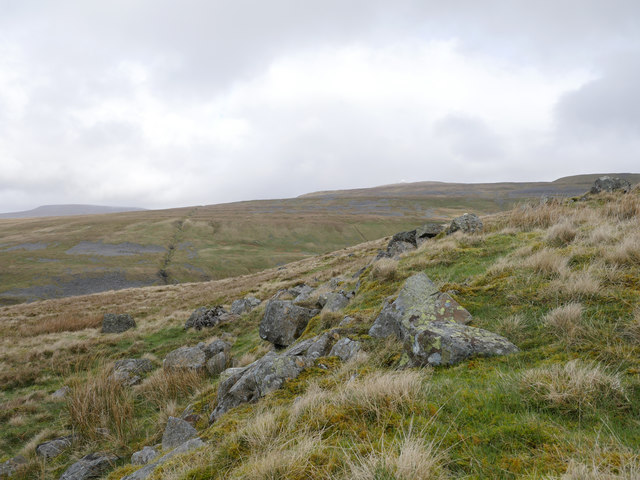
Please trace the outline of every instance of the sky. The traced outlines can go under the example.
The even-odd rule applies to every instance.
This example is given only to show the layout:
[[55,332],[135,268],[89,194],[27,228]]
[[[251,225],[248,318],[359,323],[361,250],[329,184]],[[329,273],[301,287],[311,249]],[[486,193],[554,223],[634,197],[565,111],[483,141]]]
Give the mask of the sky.
[[0,211],[17,211],[45,204],[77,203],[162,208],[268,198],[285,198],[320,190],[368,187],[398,182],[431,181],[478,182],[551,180],[578,173],[640,172],[640,3],[636,0],[448,0],[180,0],[55,0],[0,0]]

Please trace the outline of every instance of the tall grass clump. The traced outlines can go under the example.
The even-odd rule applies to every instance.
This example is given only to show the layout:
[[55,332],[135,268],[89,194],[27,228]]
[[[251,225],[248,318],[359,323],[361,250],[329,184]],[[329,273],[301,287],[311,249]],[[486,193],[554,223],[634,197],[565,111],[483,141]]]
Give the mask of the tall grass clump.
[[563,221],[550,227],[547,232],[545,238],[545,243],[554,247],[561,247],[569,244],[577,237],[577,231],[574,226],[570,221]]
[[566,272],[567,270],[568,261],[566,257],[550,249],[544,248],[534,253],[529,257],[524,260],[523,265],[532,269],[537,273],[545,275],[560,275]]
[[390,281],[395,279],[397,273],[398,265],[398,261],[392,259],[386,258],[382,258],[374,263],[370,275],[372,279],[380,281]]
[[530,203],[524,204],[514,210],[507,218],[507,226],[517,228],[521,230],[528,231],[538,228],[546,229],[559,222],[565,214],[565,209],[561,201],[553,199],[543,203]]
[[36,336],[44,334],[79,331],[89,328],[96,328],[100,326],[102,322],[102,315],[96,314],[79,314],[75,312],[63,312],[52,318],[46,318],[36,323],[24,325],[20,327],[20,331],[21,335],[29,337]]
[[620,375],[616,373],[610,373],[604,370],[599,364],[582,362],[578,360],[573,360],[565,364],[558,364],[527,370],[521,375],[520,386],[523,397],[534,403],[564,412],[571,413],[582,413],[586,411],[591,411],[604,404],[616,404],[626,399]]
[[105,369],[95,377],[86,380],[76,379],[71,383],[66,405],[73,428],[85,438],[92,440],[102,436],[97,429],[102,428],[107,430],[113,439],[125,446],[134,421],[134,400],[130,390],[110,374],[109,370]]
[[148,376],[138,388],[137,393],[149,402],[159,409],[164,409],[170,402],[174,402],[188,397],[194,394],[204,385],[206,377],[203,373],[192,370],[168,370],[160,369]]
[[637,195],[629,194],[625,194],[620,200],[608,202],[606,205],[605,211],[608,216],[619,221],[631,220],[640,217],[640,199]]
[[640,264],[640,234],[636,234],[627,237],[614,247],[607,251],[605,258],[609,263],[613,263],[622,266],[634,266]]
[[573,345],[583,332],[583,327],[582,320],[584,307],[579,303],[570,303],[556,308],[551,311],[544,317],[543,321],[550,329],[555,336],[567,345]]

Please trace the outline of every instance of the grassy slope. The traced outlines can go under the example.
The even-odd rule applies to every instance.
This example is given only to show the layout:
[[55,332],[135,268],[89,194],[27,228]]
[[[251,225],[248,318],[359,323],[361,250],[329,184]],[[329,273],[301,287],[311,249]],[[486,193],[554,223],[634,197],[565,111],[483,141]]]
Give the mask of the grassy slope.
[[[282,287],[304,281],[317,285],[337,275],[351,274],[366,264],[383,242],[373,242],[249,276],[206,283],[144,288],[2,308],[0,325],[2,385],[0,415],[4,425],[0,446],[6,457],[21,451],[31,459],[25,478],[55,478],[74,458],[97,449],[112,449],[124,456],[160,439],[164,419],[192,402],[204,416],[197,426],[209,446],[167,465],[155,478],[190,479],[221,478],[524,478],[557,477],[569,470],[573,478],[632,478],[639,473],[640,423],[640,290],[640,199],[638,190],[627,196],[600,196],[587,201],[534,205],[488,218],[484,235],[446,237],[429,242],[381,274],[369,268],[363,275],[359,293],[345,311],[357,319],[346,333],[362,341],[367,354],[344,366],[334,358],[324,358],[282,389],[255,404],[238,407],[210,427],[204,421],[215,400],[216,380],[194,379],[176,392],[164,392],[162,379],[154,373],[139,388],[114,394],[132,409],[111,407],[101,422],[113,432],[107,439],[93,434],[53,462],[42,465],[31,455],[36,441],[67,432],[73,427],[66,403],[52,400],[46,395],[64,384],[97,388],[103,366],[114,359],[145,354],[157,362],[171,349],[216,335],[231,338],[236,361],[249,362],[269,349],[256,335],[262,308],[243,317],[241,321],[204,332],[186,332],[180,327],[195,306],[230,301],[251,291],[264,299]],[[397,342],[371,340],[365,333],[387,297],[395,294],[407,276],[423,270],[474,315],[473,325],[504,334],[520,347],[521,353],[507,357],[471,360],[451,368],[397,370],[403,351]],[[87,324],[99,325],[101,313],[113,309],[132,312],[138,321],[138,330],[104,337]],[[552,380],[553,370],[574,360],[593,374],[587,382],[572,384],[578,375]],[[312,320],[306,337],[340,322],[341,315]],[[561,322],[550,311],[577,302],[583,312]],[[108,477],[116,479],[132,469],[125,463]],[[545,396],[545,385],[558,388],[558,394]],[[637,469],[625,476],[620,473],[625,467]]]
[[[312,194],[294,199],[258,201],[155,211],[131,212],[105,215],[28,219],[0,219],[0,305],[136,286],[217,279],[249,273],[374,239],[423,223],[427,219],[446,219],[466,211],[487,214],[510,208],[517,202],[546,193],[570,195],[587,189],[594,176],[575,176],[548,183],[452,184],[428,182],[346,191]],[[65,253],[71,248],[83,241],[113,244],[125,242],[159,247],[159,252],[124,256],[82,255]],[[30,243],[40,243],[44,248],[33,250],[19,248]]]

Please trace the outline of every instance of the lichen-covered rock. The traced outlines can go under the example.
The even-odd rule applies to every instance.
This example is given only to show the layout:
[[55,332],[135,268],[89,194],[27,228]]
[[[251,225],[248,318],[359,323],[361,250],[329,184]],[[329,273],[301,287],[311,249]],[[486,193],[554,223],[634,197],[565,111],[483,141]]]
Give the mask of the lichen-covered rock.
[[162,446],[163,450],[170,450],[180,445],[193,438],[197,437],[197,432],[193,426],[186,421],[175,417],[169,417],[162,438]]
[[417,228],[415,236],[416,246],[419,246],[429,239],[435,237],[439,234],[444,231],[443,225],[436,223],[427,223],[422,226]]
[[154,367],[152,362],[147,359],[125,359],[121,360],[117,360],[114,365],[113,377],[125,385],[130,386],[140,383],[141,379],[140,375],[147,373],[153,370]]
[[166,356],[163,362],[163,368],[167,370],[174,369],[200,370],[204,369],[206,361],[206,356],[204,351],[198,347],[189,347],[185,346],[172,351]]
[[450,322],[439,321],[430,323],[416,333],[406,344],[410,349],[410,356],[416,365],[453,365],[473,356],[489,356],[504,355],[517,352],[518,348],[502,336],[482,329]]
[[136,324],[131,315],[127,314],[121,314],[105,313],[103,319],[101,333],[120,333],[130,329],[136,327]]
[[203,345],[201,348],[205,354],[206,358],[209,359],[218,354],[222,352],[229,354],[231,348],[231,344],[223,340],[218,339],[213,341],[207,345]]
[[62,475],[59,480],[82,480],[100,477],[108,470],[113,467],[118,458],[116,455],[105,452],[96,452],[85,456],[68,468]]
[[346,306],[349,302],[349,300],[344,294],[332,292],[325,295],[324,304],[321,312],[336,312],[340,310]]
[[144,446],[143,449],[132,454],[131,461],[132,465],[145,465],[149,463],[158,456],[158,452],[154,447]]
[[249,312],[255,308],[260,305],[261,301],[253,296],[248,296],[244,298],[235,300],[232,304],[230,311],[236,315],[241,315],[245,313]]
[[309,309],[294,304],[290,301],[276,300],[270,300],[267,304],[264,316],[261,322],[259,332],[261,338],[270,342],[279,347],[285,347],[291,345],[303,332],[311,318],[320,312],[316,309]]
[[230,360],[228,355],[225,351],[221,351],[206,361],[206,369],[209,375],[213,376],[217,375],[221,373],[226,369],[228,365]]
[[403,341],[406,336],[421,326],[434,321],[449,321],[466,324],[470,322],[472,317],[468,312],[447,294],[440,292],[434,283],[423,272],[407,278],[396,300],[391,303],[386,303],[368,333],[373,337],[383,338],[394,334]]
[[344,362],[350,359],[355,356],[360,349],[360,342],[352,340],[346,337],[344,337],[337,341],[330,351],[329,356],[337,356]]
[[176,456],[196,449],[204,446],[206,444],[199,438],[192,438],[177,447],[168,453],[162,456],[153,462],[144,466],[140,469],[122,478],[122,480],[145,480],[150,477],[156,469],[158,467]]
[[21,465],[27,464],[27,460],[24,457],[19,455],[8,460],[4,462],[0,463],[0,479],[10,478],[16,474]]
[[448,235],[453,233],[457,231],[461,231],[464,233],[472,233],[481,232],[483,229],[483,223],[477,215],[472,213],[466,213],[462,215],[453,219],[446,232]]
[[69,435],[69,436],[62,437],[50,440],[42,443],[36,446],[36,454],[47,459],[56,457],[62,453],[65,450],[71,446],[73,440],[73,436]]
[[603,176],[595,181],[590,191],[593,194],[597,194],[603,191],[607,192],[620,191],[626,193],[631,190],[631,184],[627,180],[615,177]]
[[210,417],[210,421],[214,421],[230,409],[242,404],[256,401],[263,396],[281,387],[287,379],[296,378],[309,364],[306,357],[290,355],[279,355],[274,352],[269,352],[260,359],[242,370],[233,374],[220,383],[218,388],[217,405]]
[[210,308],[204,307],[200,307],[196,309],[185,323],[185,329],[194,328],[197,330],[201,330],[203,328],[209,328],[217,326],[217,325],[235,320],[240,317],[232,313],[228,313],[222,306],[217,306]]

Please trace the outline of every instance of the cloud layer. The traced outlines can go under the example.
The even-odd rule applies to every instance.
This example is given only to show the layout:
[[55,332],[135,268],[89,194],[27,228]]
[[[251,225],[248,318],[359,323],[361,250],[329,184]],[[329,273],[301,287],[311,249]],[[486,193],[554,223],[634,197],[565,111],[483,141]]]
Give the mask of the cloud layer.
[[273,0],[269,2],[191,0],[183,2],[141,0],[101,2],[2,2],[0,22],[0,211],[24,209],[47,203],[94,203],[158,208],[261,198],[289,197],[314,190],[371,186],[400,181],[446,180],[450,181],[548,180],[567,174],[602,171],[636,171],[640,149],[640,27],[640,3],[629,1],[514,2],[510,1],[315,1]]

